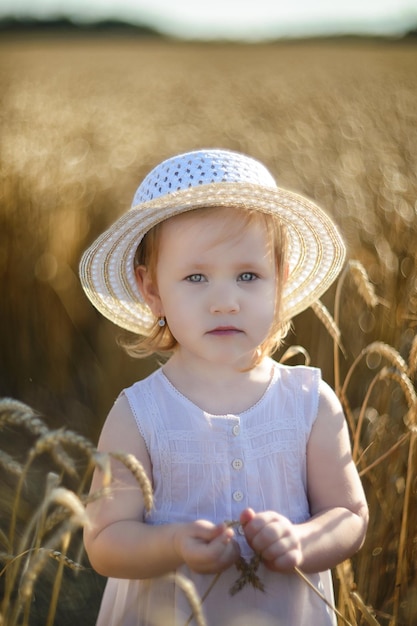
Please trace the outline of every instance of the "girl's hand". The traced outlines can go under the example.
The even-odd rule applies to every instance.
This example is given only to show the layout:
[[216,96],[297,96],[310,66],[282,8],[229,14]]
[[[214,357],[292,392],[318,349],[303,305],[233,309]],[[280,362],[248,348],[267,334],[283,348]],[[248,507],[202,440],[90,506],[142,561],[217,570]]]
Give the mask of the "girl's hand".
[[222,572],[236,562],[240,555],[240,551],[237,543],[233,538],[234,534],[233,529],[228,527],[224,524],[215,525],[209,521],[199,520],[191,523],[179,525],[175,533],[174,538],[175,549],[182,560],[195,572],[205,574],[212,574]]
[[251,509],[245,509],[240,516],[240,522],[243,527],[247,542],[254,551],[261,556],[263,562],[267,568],[274,571],[287,572],[292,570],[301,563],[302,558],[301,545],[296,530],[296,526],[290,522],[287,518],[272,511],[267,511],[257,514]]

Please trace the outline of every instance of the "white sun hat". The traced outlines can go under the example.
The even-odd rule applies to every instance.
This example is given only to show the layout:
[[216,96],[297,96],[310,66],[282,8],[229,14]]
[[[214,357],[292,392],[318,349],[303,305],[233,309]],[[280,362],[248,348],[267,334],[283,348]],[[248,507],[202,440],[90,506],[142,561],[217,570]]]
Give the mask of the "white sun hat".
[[81,284],[93,305],[107,318],[117,325],[132,332],[146,335],[155,322],[155,318],[143,300],[136,284],[134,268],[135,253],[142,239],[153,226],[171,217],[199,207],[222,207],[251,208],[267,214],[277,214],[286,228],[289,244],[289,272],[283,293],[282,310],[286,322],[306,309],[326,291],[340,272],[345,258],[345,246],[334,222],[319,206],[302,196],[279,187],[270,173],[262,163],[246,155],[222,149],[204,149],[174,156],[157,165],[145,178],[136,191],[131,208],[106,230],[83,254],[80,264]]

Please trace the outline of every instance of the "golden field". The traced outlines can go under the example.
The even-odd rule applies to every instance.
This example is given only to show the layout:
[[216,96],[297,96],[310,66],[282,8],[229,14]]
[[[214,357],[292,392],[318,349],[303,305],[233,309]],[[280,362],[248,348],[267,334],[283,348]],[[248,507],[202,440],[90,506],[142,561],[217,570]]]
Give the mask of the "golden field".
[[[155,367],[155,361],[131,361],[116,344],[118,330],[94,311],[78,285],[77,266],[82,251],[97,234],[127,208],[142,177],[159,161],[178,152],[201,147],[222,147],[244,151],[264,161],[281,185],[313,198],[334,216],[347,242],[351,262],[336,287],[322,301],[335,319],[335,327],[310,310],[297,317],[283,349],[300,344],[339,394],[345,406],[355,455],[370,505],[371,519],[366,543],[358,555],[335,570],[339,623],[408,626],[417,623],[417,461],[416,456],[417,280],[417,46],[411,42],[345,40],[245,45],[183,43],[154,39],[52,38],[0,40],[0,395],[25,403],[29,408],[11,402],[0,405],[0,555],[0,592],[8,597],[10,609],[0,604],[0,626],[93,623],[103,583],[90,569],[81,548],[82,513],[62,530],[67,502],[48,497],[62,486],[82,503],[92,465],[97,462],[92,451],[105,415],[120,390]],[[56,551],[55,558],[34,561],[45,548]],[[340,329],[342,349],[334,349],[335,328]],[[21,588],[27,589],[24,603],[19,598]],[[300,350],[293,362],[305,358]]]

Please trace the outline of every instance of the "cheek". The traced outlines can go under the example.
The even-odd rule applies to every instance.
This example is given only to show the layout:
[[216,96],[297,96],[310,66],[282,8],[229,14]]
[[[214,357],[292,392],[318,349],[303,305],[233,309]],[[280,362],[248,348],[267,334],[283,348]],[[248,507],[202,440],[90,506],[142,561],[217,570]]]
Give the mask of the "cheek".
[[197,316],[185,308],[173,306],[175,307],[167,307],[165,314],[166,319],[170,332],[177,342],[182,345],[187,343],[187,341],[195,337],[198,330],[198,324],[196,324]]
[[257,314],[259,323],[268,328],[273,324],[279,312],[279,293],[277,293],[275,284],[258,296],[259,297],[257,303],[254,307],[255,314]]
[[189,318],[192,317],[192,305],[185,296],[177,291],[172,291],[161,293],[161,297],[164,313],[170,326],[183,325],[189,323]]

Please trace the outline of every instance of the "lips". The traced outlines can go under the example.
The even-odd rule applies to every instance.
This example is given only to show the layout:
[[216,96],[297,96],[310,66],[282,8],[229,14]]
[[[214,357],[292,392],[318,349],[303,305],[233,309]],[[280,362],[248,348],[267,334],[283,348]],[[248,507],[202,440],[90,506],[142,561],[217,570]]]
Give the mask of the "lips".
[[209,335],[222,336],[230,336],[244,332],[239,329],[233,326],[220,326],[208,332]]

